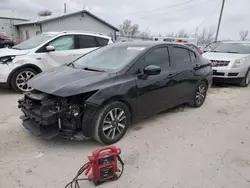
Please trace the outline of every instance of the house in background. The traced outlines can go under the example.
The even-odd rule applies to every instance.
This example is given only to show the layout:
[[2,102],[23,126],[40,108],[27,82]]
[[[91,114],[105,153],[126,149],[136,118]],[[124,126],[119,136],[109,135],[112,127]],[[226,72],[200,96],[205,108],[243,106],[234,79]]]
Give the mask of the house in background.
[[23,18],[15,12],[13,11],[0,11],[0,34],[6,35],[7,36],[11,39],[15,41],[17,41],[19,40],[19,36],[16,27],[15,29],[15,24],[22,23],[29,20]]
[[32,21],[20,23],[15,24],[16,27],[19,34],[20,40],[23,41],[28,39],[31,37],[38,35],[43,32],[56,31],[68,31],[66,30],[84,31],[95,32],[111,36],[115,41],[116,37],[116,32],[119,31],[117,28],[96,16],[88,11],[84,10],[80,11],[68,14],[65,14],[61,16],[49,18],[42,20]]

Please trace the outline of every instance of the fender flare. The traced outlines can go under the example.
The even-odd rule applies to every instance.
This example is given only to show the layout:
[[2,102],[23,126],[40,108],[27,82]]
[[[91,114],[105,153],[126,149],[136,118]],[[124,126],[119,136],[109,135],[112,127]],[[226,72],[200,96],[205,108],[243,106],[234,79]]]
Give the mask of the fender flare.
[[8,77],[7,82],[10,87],[11,80],[14,73],[18,70],[24,68],[31,68],[35,70],[39,73],[43,72],[41,71],[43,70],[36,65],[32,64],[27,64],[17,67],[11,71],[11,72]]

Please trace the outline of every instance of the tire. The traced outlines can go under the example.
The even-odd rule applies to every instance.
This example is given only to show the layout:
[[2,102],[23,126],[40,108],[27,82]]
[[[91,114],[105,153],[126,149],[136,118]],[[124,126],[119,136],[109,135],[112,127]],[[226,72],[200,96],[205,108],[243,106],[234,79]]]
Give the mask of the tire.
[[[21,93],[30,91],[33,89],[27,86],[27,81],[35,76],[38,72],[31,68],[27,68],[29,67],[25,68],[22,68],[15,71],[11,78],[11,85],[13,89],[17,92]],[[20,81],[24,80],[23,81],[23,82]],[[27,77],[24,76],[26,75]],[[17,84],[20,83],[19,85]],[[22,88],[21,86],[22,84]]]
[[12,46],[8,44],[6,44],[5,43],[4,48],[12,48]]
[[[127,128],[130,122],[130,113],[128,108],[125,104],[121,102],[116,101],[108,104],[101,108],[97,113],[93,121],[94,125],[94,134],[93,138],[98,142],[102,144],[110,145],[120,140],[125,134],[127,130]],[[111,113],[113,114],[113,118],[111,117]],[[121,121],[118,120],[120,119]]]
[[250,81],[250,70],[249,68],[244,78],[240,81],[239,85],[242,87],[247,87],[249,85]]
[[207,83],[205,81],[201,81],[197,86],[193,95],[192,99],[189,103],[189,105],[195,108],[198,108],[202,106],[206,98],[208,87]]

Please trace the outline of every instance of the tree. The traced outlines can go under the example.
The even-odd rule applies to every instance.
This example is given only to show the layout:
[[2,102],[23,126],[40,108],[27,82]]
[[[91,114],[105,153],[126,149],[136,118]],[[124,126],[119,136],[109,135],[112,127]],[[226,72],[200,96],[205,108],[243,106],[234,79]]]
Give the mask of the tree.
[[121,35],[124,36],[133,36],[139,33],[139,25],[137,24],[132,24],[132,22],[131,21],[127,19],[128,20],[126,20],[119,26]]
[[206,44],[211,43],[214,39],[215,30],[214,27],[210,27],[209,29],[205,28],[204,27],[202,31],[200,34],[196,28],[196,30],[194,35],[195,35],[198,41],[198,43],[202,44]]
[[241,30],[239,34],[240,36],[240,40],[244,41],[244,39],[245,41],[249,33],[249,31],[247,30],[242,30],[242,32]]
[[42,16],[48,16],[52,15],[52,11],[48,10],[42,10],[44,11],[40,11],[38,12],[38,16],[44,17]]
[[183,29],[181,29],[176,35],[176,37],[184,38],[188,38],[189,36],[187,32]]

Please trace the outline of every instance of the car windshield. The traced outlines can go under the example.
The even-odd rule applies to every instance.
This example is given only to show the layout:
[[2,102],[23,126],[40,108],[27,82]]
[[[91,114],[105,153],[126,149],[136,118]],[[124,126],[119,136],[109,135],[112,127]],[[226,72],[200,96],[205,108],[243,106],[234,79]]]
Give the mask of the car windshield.
[[72,63],[73,67],[82,69],[103,70],[101,71],[109,70],[113,70],[120,69],[125,66],[133,59],[143,51],[144,51],[145,47],[141,46],[135,47],[130,47],[126,45],[118,46],[120,45],[109,45],[104,47],[103,47],[96,50],[83,56]]
[[213,52],[226,53],[233,53],[246,54],[250,54],[250,43],[221,43],[220,45],[213,50]]
[[24,50],[36,48],[38,46],[53,38],[53,37],[57,35],[54,34],[44,33],[45,34],[41,34],[31,38],[17,45],[13,46],[13,49]]

